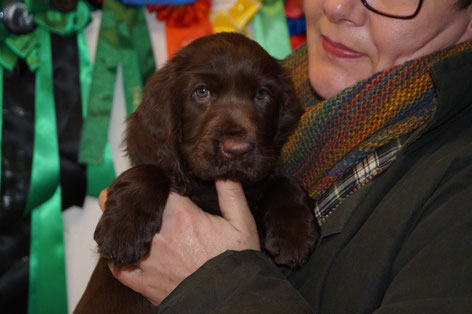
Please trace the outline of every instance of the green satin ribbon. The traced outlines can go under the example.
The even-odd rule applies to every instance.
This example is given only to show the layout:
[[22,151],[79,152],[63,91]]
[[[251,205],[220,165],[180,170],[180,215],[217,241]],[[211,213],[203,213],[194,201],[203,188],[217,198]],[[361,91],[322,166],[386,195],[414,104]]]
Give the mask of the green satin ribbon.
[[18,58],[18,56],[13,53],[9,48],[2,44],[0,44],[0,66],[9,70],[13,70]]
[[284,59],[291,51],[290,37],[287,24],[284,8],[284,4],[282,0],[265,0],[262,7],[254,18],[253,23],[253,32],[254,40],[256,41],[274,57],[278,59]]
[[[40,28],[36,28],[35,30],[27,34],[22,35],[18,35],[12,34],[5,39],[5,45],[17,56],[25,60],[28,66],[31,71],[35,71],[39,67],[40,63],[40,47],[41,45],[40,36],[41,31]],[[12,69],[16,63],[16,59],[12,65]]]
[[[105,156],[103,164],[99,165],[87,165],[87,195],[98,197],[101,191],[105,188],[109,186],[116,176],[114,168],[112,154],[109,142],[107,142],[105,150]],[[87,107],[87,100],[89,99],[92,73],[93,69],[91,62],[84,32],[82,31],[77,34],[77,38],[79,54],[79,60],[82,108],[83,118],[86,119]]]
[[14,67],[17,61],[18,57],[5,43],[5,42],[7,38],[10,34],[2,23],[0,23],[0,66],[7,69],[11,71]]
[[87,115],[83,130],[79,156],[79,160],[88,164],[102,164],[108,136],[108,129],[114,91],[114,87],[117,69],[121,65],[123,76],[123,84],[127,113],[131,113],[141,103],[143,82],[147,79],[146,75],[155,69],[153,58],[143,60],[144,56],[152,56],[152,52],[150,40],[145,23],[143,8],[124,5],[116,0],[105,0],[103,4],[101,25],[100,29],[94,68]]
[[4,71],[0,66],[0,191],[1,189],[1,183],[2,185],[1,178],[1,165],[2,147],[1,142],[3,126],[3,71]]
[[67,313],[67,299],[63,231],[63,225],[61,207],[60,167],[55,106],[53,91],[51,45],[49,32],[43,28],[38,28],[40,43],[40,64],[37,70],[36,77],[34,144],[34,149],[30,188],[26,208],[26,213],[31,212],[31,239],[28,308],[28,314],[58,314]]

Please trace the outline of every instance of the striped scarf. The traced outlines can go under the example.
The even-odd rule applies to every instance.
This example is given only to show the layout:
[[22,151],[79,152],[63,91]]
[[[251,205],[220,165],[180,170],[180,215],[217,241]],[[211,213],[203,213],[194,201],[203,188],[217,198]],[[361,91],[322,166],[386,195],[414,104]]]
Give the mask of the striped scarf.
[[402,64],[376,74],[345,89],[329,99],[321,100],[312,89],[308,79],[308,63],[306,45],[297,50],[284,61],[289,70],[299,97],[306,107],[306,111],[294,132],[283,147],[281,157],[283,169],[286,174],[295,177],[315,200],[325,192],[348,171],[376,149],[385,145],[405,135],[424,128],[433,119],[437,105],[437,93],[429,70],[432,63],[442,58],[472,47],[472,40]]

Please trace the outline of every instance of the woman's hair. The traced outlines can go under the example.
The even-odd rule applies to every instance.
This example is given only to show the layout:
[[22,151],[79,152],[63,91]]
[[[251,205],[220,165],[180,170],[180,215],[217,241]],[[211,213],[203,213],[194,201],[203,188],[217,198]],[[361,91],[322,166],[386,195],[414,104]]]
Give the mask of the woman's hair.
[[458,0],[458,4],[460,9],[464,9],[470,5],[472,4],[472,0]]

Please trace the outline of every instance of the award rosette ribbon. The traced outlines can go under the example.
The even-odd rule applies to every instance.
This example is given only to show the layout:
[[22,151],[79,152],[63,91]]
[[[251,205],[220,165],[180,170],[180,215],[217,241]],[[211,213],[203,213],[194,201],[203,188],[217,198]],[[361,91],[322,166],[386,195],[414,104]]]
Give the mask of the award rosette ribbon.
[[168,58],[172,57],[174,53],[192,41],[200,37],[213,33],[213,29],[208,17],[211,5],[210,0],[196,0],[194,3],[182,5],[177,4],[157,5],[151,5],[147,7],[149,12],[156,12],[156,18],[160,21],[165,22],[165,29],[167,45],[167,54]]
[[[9,269],[9,276],[27,281],[27,313],[67,313],[67,302],[62,215],[61,209],[74,205],[81,205],[85,194],[85,168],[77,163],[78,146],[85,104],[84,97],[88,87],[87,76],[91,68],[83,30],[90,20],[89,5],[81,0],[59,1],[7,0],[0,2],[3,12],[0,27],[0,75],[3,88],[0,103],[2,109],[1,130],[1,202],[0,222],[9,228],[2,228],[2,238],[16,242],[18,238],[14,232],[9,232],[12,226],[19,232],[26,231],[21,236],[29,235],[30,241],[25,249],[24,245],[15,247],[22,259]],[[15,300],[12,291],[0,291],[2,295],[12,295],[11,301]],[[13,257],[9,256],[4,266],[9,267]]]
[[[155,70],[153,54],[143,8],[123,4],[116,0],[103,0],[102,15],[94,67],[93,67],[91,88],[89,98],[87,115],[84,125],[80,147],[79,160],[87,164],[91,167],[107,164],[111,157],[111,153],[108,140],[108,129],[114,91],[114,87],[118,66],[121,66],[123,77],[123,85],[127,114],[132,113],[141,101],[143,85]],[[112,182],[101,175],[95,175],[98,186],[88,190],[89,194],[97,196],[101,190]],[[103,180],[108,181],[107,185],[103,186]]]

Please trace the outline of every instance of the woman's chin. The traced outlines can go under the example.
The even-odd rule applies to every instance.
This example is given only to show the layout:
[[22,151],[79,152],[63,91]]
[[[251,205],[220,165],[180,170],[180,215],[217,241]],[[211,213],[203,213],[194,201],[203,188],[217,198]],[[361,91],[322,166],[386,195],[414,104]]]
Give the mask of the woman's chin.
[[[353,85],[357,82],[369,76],[367,73],[364,77],[360,75],[356,75],[352,69],[344,69],[333,66],[325,65],[326,66],[310,67],[310,69],[314,69],[313,71],[309,71],[309,76],[310,82],[312,86],[319,96],[325,99],[331,97],[335,95],[344,89]],[[358,74],[360,72],[355,72]]]

